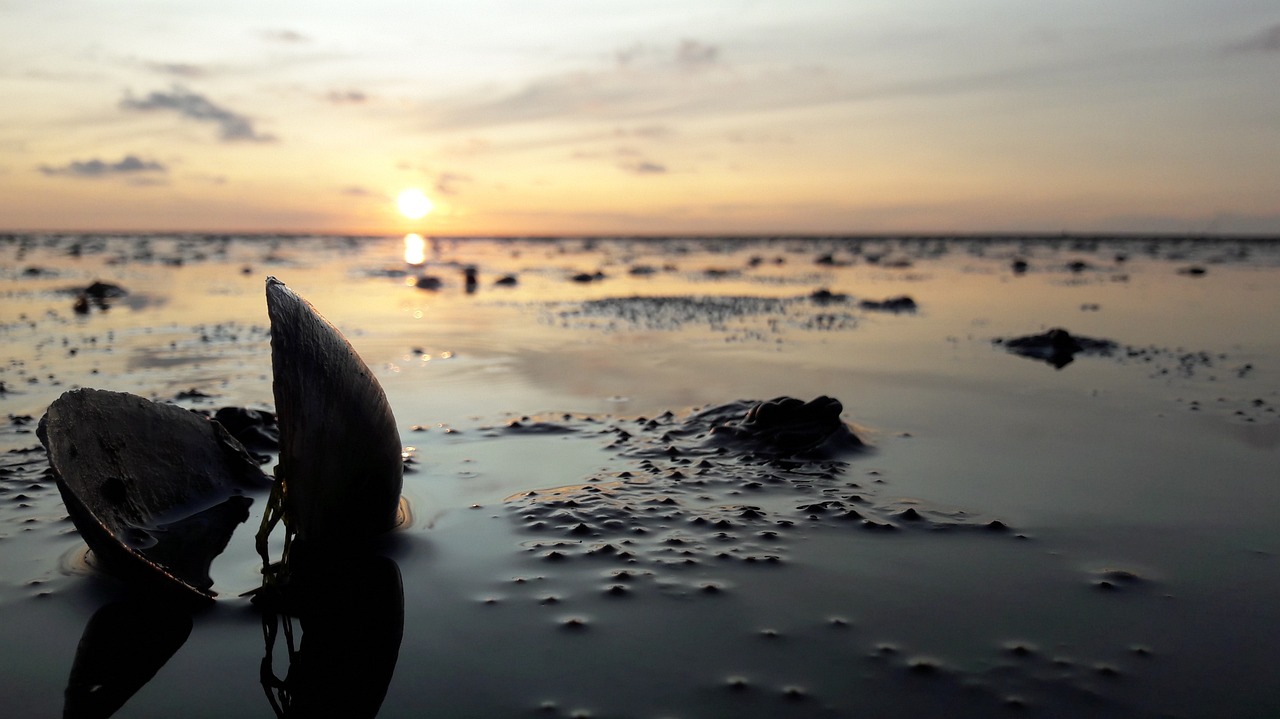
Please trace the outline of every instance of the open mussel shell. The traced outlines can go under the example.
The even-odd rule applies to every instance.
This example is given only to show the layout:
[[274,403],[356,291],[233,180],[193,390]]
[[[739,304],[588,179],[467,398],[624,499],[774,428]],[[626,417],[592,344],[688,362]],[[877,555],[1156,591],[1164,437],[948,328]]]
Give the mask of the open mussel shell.
[[140,584],[206,600],[213,597],[210,563],[224,550],[236,526],[247,519],[252,499],[245,492],[265,489],[270,482],[247,451],[221,425],[175,405],[156,403],[134,395],[93,389],[68,391],[51,404],[37,429],[68,513],[82,537],[107,570]]
[[399,431],[384,392],[374,375],[343,335],[308,303],[273,276],[265,284],[270,321],[274,394],[280,438],[280,453],[276,473],[283,489],[281,500],[284,520],[296,543],[325,554],[346,550],[395,528],[398,520],[403,469]]

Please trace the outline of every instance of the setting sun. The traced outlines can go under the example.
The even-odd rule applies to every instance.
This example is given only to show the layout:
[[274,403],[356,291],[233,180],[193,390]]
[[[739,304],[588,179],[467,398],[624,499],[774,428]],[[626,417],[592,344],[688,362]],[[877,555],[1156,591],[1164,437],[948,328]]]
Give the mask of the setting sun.
[[434,203],[426,196],[422,190],[416,188],[404,189],[397,197],[397,204],[399,211],[407,218],[416,220],[426,216],[434,207]]

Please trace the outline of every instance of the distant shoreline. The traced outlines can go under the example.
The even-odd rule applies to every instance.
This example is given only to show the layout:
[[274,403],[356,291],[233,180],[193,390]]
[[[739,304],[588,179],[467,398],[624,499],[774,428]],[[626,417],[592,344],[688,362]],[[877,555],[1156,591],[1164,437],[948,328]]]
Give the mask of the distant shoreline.
[[[1216,242],[1271,243],[1280,241],[1280,234],[1089,232],[1073,233],[1026,232],[959,232],[955,233],[855,233],[839,234],[811,233],[711,234],[693,233],[625,235],[606,233],[599,234],[529,235],[425,235],[434,240],[459,242],[507,240],[524,242],[607,241],[659,242],[677,240],[717,240],[747,242],[794,241],[904,242],[908,243],[952,241],[997,243],[1015,241],[1100,243],[1105,242],[1161,242],[1206,243]],[[229,239],[264,239],[342,238],[354,240],[383,240],[400,237],[399,233],[376,234],[329,232],[229,232],[161,231],[22,230],[18,231],[0,231],[0,242],[38,237],[157,238],[176,238],[218,240]]]

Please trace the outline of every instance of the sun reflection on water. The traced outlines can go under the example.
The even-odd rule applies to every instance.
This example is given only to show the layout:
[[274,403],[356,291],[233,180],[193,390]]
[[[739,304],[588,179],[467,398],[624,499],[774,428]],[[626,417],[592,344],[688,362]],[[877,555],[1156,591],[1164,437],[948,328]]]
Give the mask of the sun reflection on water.
[[419,234],[415,233],[408,233],[404,239],[404,257],[407,264],[414,266],[419,266],[425,263],[426,240]]

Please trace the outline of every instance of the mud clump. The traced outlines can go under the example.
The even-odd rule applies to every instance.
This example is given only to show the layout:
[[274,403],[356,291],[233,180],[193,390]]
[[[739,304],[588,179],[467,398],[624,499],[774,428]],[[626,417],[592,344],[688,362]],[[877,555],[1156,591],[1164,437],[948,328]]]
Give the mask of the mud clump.
[[808,402],[789,397],[780,397],[756,404],[748,410],[741,420],[714,424],[710,431],[713,440],[720,444],[736,445],[739,449],[781,457],[823,455],[843,450],[862,448],[863,443],[840,418],[843,408],[839,400],[824,395]]
[[77,296],[73,306],[74,311],[78,314],[87,314],[95,307],[103,312],[109,309],[112,300],[126,296],[128,292],[121,286],[100,281],[96,281],[86,287],[76,291]]
[[[766,401],[743,400],[712,406],[681,417],[668,411],[651,418],[605,420],[564,415],[554,423],[558,433],[577,432],[609,438],[607,448],[628,468],[594,473],[576,484],[524,492],[506,498],[508,511],[533,537],[521,544],[531,559],[568,566],[598,562],[646,565],[662,573],[663,593],[686,597],[720,594],[723,584],[690,583],[668,573],[695,567],[742,565],[765,569],[788,564],[790,541],[815,531],[862,532],[890,535],[900,531],[954,531],[991,529],[990,519],[969,513],[928,506],[916,500],[884,500],[873,489],[848,480],[846,457],[870,450],[841,418],[843,405],[834,398],[821,396],[809,401],[784,396]],[[539,426],[539,420],[521,420],[521,430]]]
[[871,300],[863,300],[858,304],[862,309],[872,311],[879,311],[897,313],[913,313],[917,311],[918,307],[917,303],[909,296],[904,295],[879,301]]
[[227,406],[219,409],[214,413],[212,418],[224,426],[231,435],[255,455],[277,452],[281,446],[276,414],[266,410],[258,410],[241,407]]
[[1063,328],[1053,328],[1042,334],[1005,339],[997,338],[992,342],[1019,356],[1047,362],[1059,370],[1074,361],[1075,355],[1079,354],[1109,356],[1120,348],[1114,341],[1073,335]]

